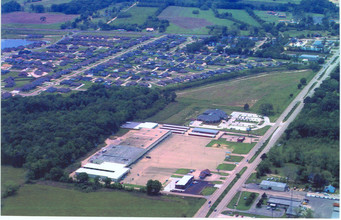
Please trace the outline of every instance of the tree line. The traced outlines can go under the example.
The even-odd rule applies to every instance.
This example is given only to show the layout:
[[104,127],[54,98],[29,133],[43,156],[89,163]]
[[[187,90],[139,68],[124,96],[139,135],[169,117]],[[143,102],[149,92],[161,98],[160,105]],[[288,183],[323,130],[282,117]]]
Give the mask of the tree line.
[[28,169],[28,179],[34,179],[43,178],[57,180],[64,176],[63,169],[94,148],[108,137],[117,131],[122,123],[128,120],[143,119],[151,116],[175,99],[175,94],[169,91],[139,87],[117,87],[105,88],[100,85],[94,85],[89,90],[73,94],[68,97],[64,97],[60,95],[43,95],[31,97],[20,97],[16,96],[2,101],[1,111],[2,109],[1,154],[2,164],[8,164],[17,167],[24,167]]
[[[276,169],[283,168],[287,177],[292,181],[307,184],[307,187],[312,186],[320,190],[326,185],[331,184],[339,188],[339,74],[340,74],[338,66],[335,71],[331,74],[330,78],[324,81],[318,89],[314,93],[313,97],[307,97],[304,101],[305,105],[298,117],[289,126],[279,144],[270,150],[268,154],[262,156],[263,160],[257,169],[257,172],[259,176],[272,172],[276,173]],[[295,168],[287,168],[285,163],[291,163],[295,164]]]

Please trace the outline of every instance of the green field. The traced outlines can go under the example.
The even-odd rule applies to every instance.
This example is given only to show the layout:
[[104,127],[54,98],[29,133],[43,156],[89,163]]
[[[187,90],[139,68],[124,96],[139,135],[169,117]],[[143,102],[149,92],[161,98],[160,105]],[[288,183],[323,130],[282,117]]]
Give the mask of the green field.
[[267,22],[273,23],[274,21],[277,24],[281,20],[289,20],[293,19],[293,17],[291,13],[289,12],[285,12],[286,16],[286,18],[281,18],[277,16],[269,14],[267,14],[267,11],[254,10],[254,13],[263,20]]
[[201,192],[201,194],[205,196],[210,195],[211,195],[218,189],[215,187],[208,187],[204,188]]
[[248,14],[245,10],[229,9],[218,9],[219,13],[223,13],[227,12],[232,14],[232,17],[236,19],[251,25],[253,26],[260,27],[261,25]]
[[208,143],[206,147],[212,147],[212,145],[216,144],[225,145],[228,149],[232,150],[233,153],[238,154],[246,154],[254,147],[256,143],[250,143],[252,144],[247,143],[231,142],[229,142],[224,139],[220,139],[216,140],[213,140],[209,143]]
[[219,164],[216,169],[219,170],[225,170],[229,171],[233,170],[236,166],[235,164]]
[[245,157],[241,156],[232,156],[234,155],[230,156],[230,158],[229,159],[225,159],[225,161],[232,162],[239,162]]
[[188,174],[190,171],[190,169],[186,169],[183,168],[179,169],[174,173],[179,174]]
[[286,4],[290,2],[290,3],[294,4],[298,4],[302,1],[300,0],[247,0],[244,2],[243,3],[249,2],[260,3],[258,4],[267,3],[282,4]]
[[108,191],[85,193],[70,189],[66,189],[43,185],[34,184],[32,185],[25,185],[21,187],[17,195],[5,199],[2,204],[2,215],[45,216],[90,216],[137,217],[192,217],[198,209],[204,204],[205,199],[192,198],[186,197],[184,198],[172,196],[162,196],[152,197],[142,193],[117,191]]
[[19,28],[36,29],[60,29],[61,24],[65,23],[63,22],[59,23],[47,24],[32,24],[16,23],[6,24],[2,24],[2,28]]
[[145,22],[148,17],[148,16],[152,15],[156,12],[157,8],[155,7],[137,7],[135,6],[127,11],[127,13],[129,13],[133,16],[126,18],[118,18],[111,23],[112,25],[125,24],[136,24],[141,25]]
[[[170,20],[170,25],[167,29],[166,33],[172,33],[195,34],[208,34],[208,29],[204,26],[200,25],[200,21],[196,23],[195,19],[204,19],[208,24],[206,25],[221,25],[229,27],[232,27],[234,22],[229,20],[225,19],[216,18],[212,10],[201,10],[197,8],[193,7],[188,7],[168,6],[159,16],[160,19],[165,19]],[[192,11],[194,10],[198,10],[200,14],[193,14]],[[186,24],[186,28],[182,27],[184,21]],[[194,18],[190,21],[185,18]],[[183,18],[180,21],[179,18]]]
[[3,188],[6,183],[11,183],[9,182],[15,183],[20,185],[25,183],[25,169],[21,168],[15,168],[11,166],[7,166],[3,165],[2,167],[1,165],[1,188]]
[[[233,209],[234,209],[234,205],[235,205],[238,201],[238,204],[236,207],[237,210],[249,210],[251,208],[252,204],[248,205],[248,206],[245,204],[246,200],[244,200],[245,197],[248,198],[252,192],[243,191],[243,192],[239,192],[236,194],[228,205],[227,207]],[[256,193],[255,192],[256,196],[254,200],[255,202],[256,198],[260,195],[257,193]],[[239,203],[238,200],[238,199],[240,196]],[[239,194],[241,193],[241,195]]]

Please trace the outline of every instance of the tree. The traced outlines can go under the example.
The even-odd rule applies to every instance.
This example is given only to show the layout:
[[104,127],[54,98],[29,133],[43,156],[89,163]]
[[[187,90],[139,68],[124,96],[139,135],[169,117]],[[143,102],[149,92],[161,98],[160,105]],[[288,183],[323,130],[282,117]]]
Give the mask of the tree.
[[20,186],[11,181],[10,181],[6,183],[5,182],[4,186],[1,191],[2,191],[2,198],[5,198],[13,195],[16,194],[16,193]]
[[297,86],[298,89],[301,89],[302,88],[302,84],[300,82]]
[[267,157],[266,153],[263,153],[260,158],[263,160],[267,158]]
[[273,105],[269,103],[264,103],[260,105],[260,111],[262,115],[264,115],[269,116],[274,114],[273,109]]
[[302,85],[306,85],[306,78],[302,78],[301,77],[300,82]]
[[249,104],[246,103],[244,106],[244,110],[247,111],[249,110]]
[[158,195],[159,191],[160,192],[162,185],[158,180],[150,180],[152,179],[148,180],[146,187],[147,189],[147,194],[150,195]]
[[109,188],[112,180],[110,179],[112,178],[107,177],[104,179],[105,187]]
[[46,21],[46,17],[45,16],[41,16],[40,19],[40,21],[45,22]]
[[192,14],[199,14],[199,10],[194,10],[193,9]]
[[291,99],[293,96],[292,92],[289,96]]
[[87,173],[83,172],[84,173],[79,173],[76,178],[78,179],[76,180],[80,183],[86,183],[88,181],[89,177]]
[[6,3],[5,3],[1,5],[1,12],[3,13],[7,13],[16,11],[20,11],[21,7],[20,4],[15,1],[11,1]]
[[265,193],[262,194],[262,199],[266,199],[267,198],[267,194]]

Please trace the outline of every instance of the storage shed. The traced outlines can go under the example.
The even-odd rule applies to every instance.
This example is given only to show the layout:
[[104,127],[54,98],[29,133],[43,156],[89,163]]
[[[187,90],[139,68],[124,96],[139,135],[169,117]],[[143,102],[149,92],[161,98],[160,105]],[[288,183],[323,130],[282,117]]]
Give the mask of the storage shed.
[[267,189],[277,191],[281,191],[283,192],[287,190],[287,184],[285,183],[269,181],[263,180],[260,185],[260,188],[263,189]]

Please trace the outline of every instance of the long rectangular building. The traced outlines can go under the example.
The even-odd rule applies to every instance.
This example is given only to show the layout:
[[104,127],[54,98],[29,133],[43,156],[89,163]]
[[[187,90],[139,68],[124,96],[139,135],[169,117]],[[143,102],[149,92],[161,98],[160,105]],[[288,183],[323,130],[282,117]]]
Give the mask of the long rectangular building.
[[186,189],[192,182],[194,178],[194,176],[190,175],[185,175],[176,183],[175,188],[180,189]]
[[195,128],[191,131],[197,133],[211,134],[216,135],[220,132],[217,130],[209,129],[199,128]]

